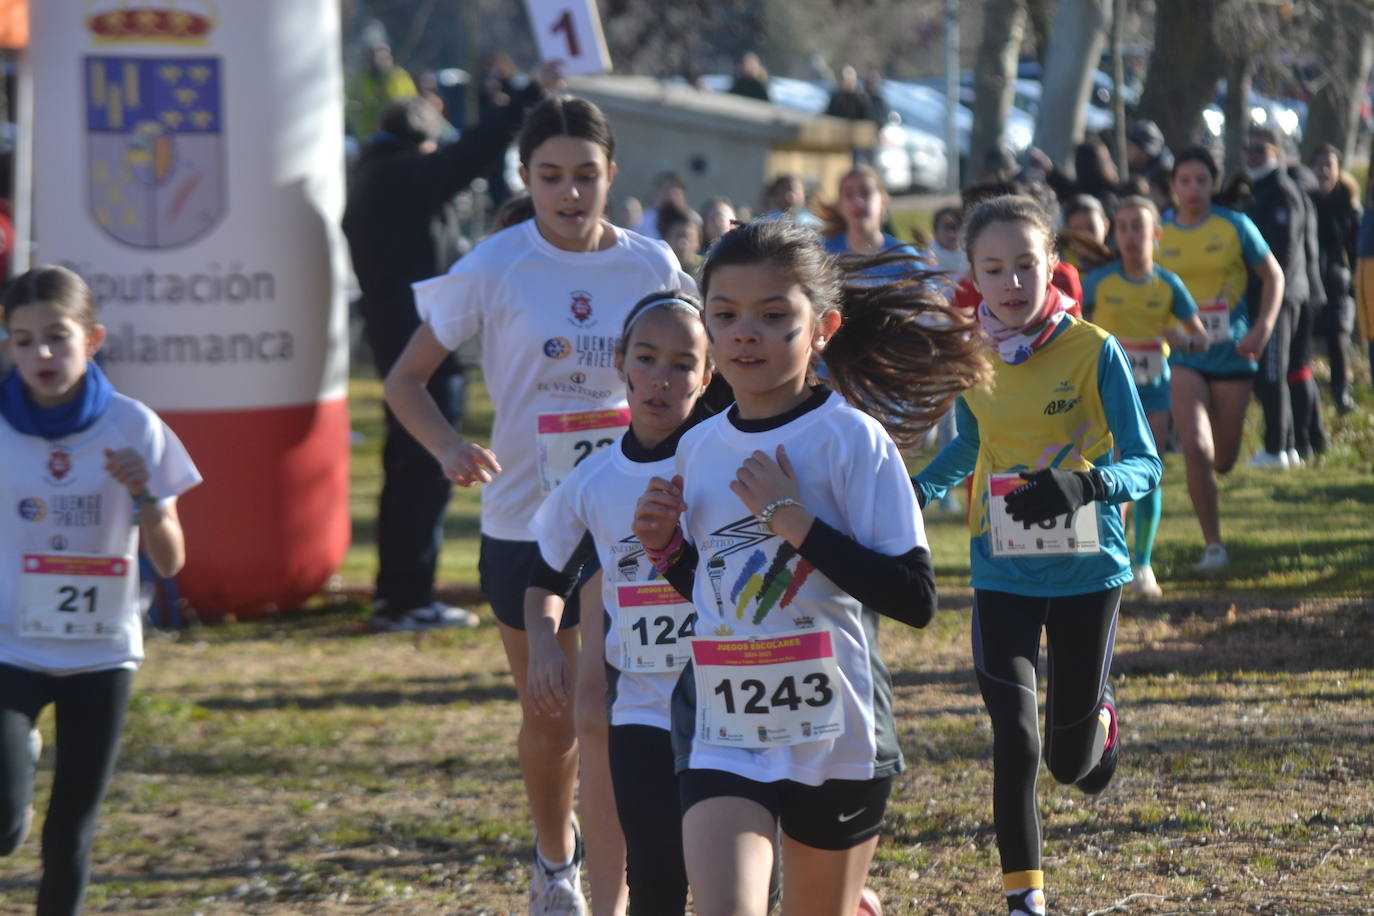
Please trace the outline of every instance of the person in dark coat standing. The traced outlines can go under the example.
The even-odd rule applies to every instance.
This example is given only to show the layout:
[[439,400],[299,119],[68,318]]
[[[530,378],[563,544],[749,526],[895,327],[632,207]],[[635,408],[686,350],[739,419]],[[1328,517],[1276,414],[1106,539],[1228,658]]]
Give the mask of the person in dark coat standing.
[[1331,394],[1336,411],[1348,414],[1355,406],[1349,390],[1352,373],[1352,336],[1355,325],[1355,303],[1352,290],[1352,273],[1357,262],[1357,241],[1361,216],[1358,186],[1350,175],[1341,168],[1340,152],[1333,146],[1324,143],[1312,155],[1311,164],[1319,185],[1318,191],[1312,195],[1317,211],[1320,271],[1326,295],[1326,305],[1318,317],[1316,331],[1326,340],[1331,372]]
[[[435,108],[423,98],[402,99],[388,106],[381,116],[380,131],[365,148],[352,175],[343,225],[361,292],[364,333],[379,375],[385,378],[419,324],[410,284],[445,272],[459,255],[460,232],[454,197],[499,162],[519,128],[526,108],[544,96],[547,73],[488,113],[454,143],[441,149],[436,143],[445,126]],[[452,486],[433,457],[405,431],[387,408],[382,487],[377,523],[379,566],[374,596],[374,627],[385,631],[416,630],[477,625],[476,614],[435,601],[434,586],[444,515]],[[453,356],[435,371],[428,389],[448,420],[456,425],[461,419],[464,389],[463,368]]]
[[1293,333],[1296,322],[1309,297],[1309,283],[1306,256],[1307,213],[1303,193],[1292,180],[1283,164],[1274,132],[1262,128],[1251,131],[1247,145],[1247,173],[1253,186],[1253,198],[1246,212],[1270,247],[1284,274],[1285,282],[1283,299],[1275,325],[1261,359],[1254,392],[1263,409],[1264,423],[1263,449],[1249,461],[1252,466],[1288,467],[1296,456],[1291,399],[1287,377]]

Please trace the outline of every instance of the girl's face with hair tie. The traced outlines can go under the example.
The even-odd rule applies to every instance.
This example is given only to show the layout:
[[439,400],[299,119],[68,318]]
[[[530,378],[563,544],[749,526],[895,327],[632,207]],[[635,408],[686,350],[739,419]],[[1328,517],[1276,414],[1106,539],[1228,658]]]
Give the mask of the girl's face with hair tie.
[[772,416],[791,408],[806,389],[807,374],[813,355],[819,353],[840,324],[840,314],[833,310],[817,317],[813,305],[796,279],[768,263],[726,265],[717,269],[711,277],[705,320],[716,365],[731,386],[743,415],[749,418]]
[[1050,271],[1049,241],[1041,229],[1029,223],[1018,222],[995,222],[987,225],[977,237],[971,251],[973,283],[995,317],[1008,327],[1017,328],[1031,323],[1041,315],[1046,298]]
[[633,321],[623,355],[617,355],[617,369],[626,383],[633,427],[641,439],[665,439],[685,421],[710,381],[711,371],[706,367],[707,341],[705,329],[698,317],[674,308],[657,306],[648,309]]
[[105,328],[98,324],[89,332],[74,318],[50,302],[40,301],[13,308],[8,323],[9,338],[5,346],[33,400],[39,407],[50,408],[67,403],[77,396],[89,359],[97,352],[105,337]]
[[605,150],[594,142],[568,136],[553,136],[531,151],[528,166],[521,166],[520,175],[529,190],[541,234],[552,244],[563,250],[584,252],[597,249],[601,242],[602,220],[610,187],[616,171],[615,164],[607,160]]

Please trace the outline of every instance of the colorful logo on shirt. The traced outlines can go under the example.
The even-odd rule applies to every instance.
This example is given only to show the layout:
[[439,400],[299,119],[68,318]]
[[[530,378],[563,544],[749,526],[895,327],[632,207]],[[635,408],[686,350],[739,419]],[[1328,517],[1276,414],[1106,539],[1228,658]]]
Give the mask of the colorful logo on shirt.
[[594,326],[597,322],[593,315],[592,299],[589,292],[579,290],[571,292],[570,315],[570,321],[575,327],[584,328]]
[[[743,619],[747,609],[751,611],[750,620],[755,625],[759,625],[774,607],[788,608],[815,567],[799,556],[795,548],[761,525],[755,516],[749,515],[711,533],[707,541],[708,548],[722,545],[707,561],[706,568],[720,617],[726,617],[726,600],[733,604],[735,619]],[[738,574],[726,581],[726,557],[753,548]]]
[[559,360],[566,358],[572,353],[573,349],[571,341],[564,337],[554,337],[545,341],[543,348],[544,355],[550,359]]
[[1058,399],[1050,401],[1045,407],[1043,411],[1045,415],[1050,416],[1066,412],[1074,408],[1079,402],[1080,398],[1072,398],[1070,399]]
[[47,507],[43,500],[35,497],[21,499],[18,504],[18,511],[21,518],[27,521],[40,522],[47,517]]
[[54,534],[51,539],[51,545],[52,549],[60,551],[66,549],[68,545],[68,540],[66,536],[61,534]]
[[55,447],[51,451],[46,465],[48,482],[58,486],[65,486],[73,482],[74,478],[69,478],[73,465],[72,454],[70,450],[60,447]]

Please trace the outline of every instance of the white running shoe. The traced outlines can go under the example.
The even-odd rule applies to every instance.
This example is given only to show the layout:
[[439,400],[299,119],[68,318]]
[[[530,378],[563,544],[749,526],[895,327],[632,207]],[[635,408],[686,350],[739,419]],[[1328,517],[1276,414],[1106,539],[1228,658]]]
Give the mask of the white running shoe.
[[1131,586],[1132,593],[1139,597],[1146,598],[1157,598],[1162,597],[1162,591],[1150,565],[1132,567],[1134,576]]
[[1200,560],[1196,566],[1196,571],[1204,573],[1219,572],[1225,570],[1229,565],[1229,558],[1225,547],[1219,543],[1213,543],[1206,546]]
[[1289,468],[1289,454],[1285,451],[1274,453],[1261,450],[1253,455],[1247,462],[1247,467],[1266,468]]
[[412,632],[459,628],[472,628],[480,625],[480,617],[474,612],[461,608],[449,606],[437,600],[427,605],[407,610],[397,617],[393,617],[386,613],[384,602],[374,602],[373,629],[385,632]]
[[1293,468],[1302,467],[1304,462],[1299,452],[1295,449],[1289,449],[1285,452],[1285,456],[1288,467]]
[[572,862],[556,871],[547,868],[538,853],[537,836],[530,888],[530,916],[586,916],[587,910],[580,883],[580,868],[583,858],[583,846],[581,833],[574,820],[575,847]]
[[[32,728],[29,735],[28,744],[28,750],[32,770],[36,773],[40,761],[43,744],[41,734],[37,728]],[[34,807],[30,805],[26,807],[21,826],[17,845],[23,845],[30,831],[35,813]]]

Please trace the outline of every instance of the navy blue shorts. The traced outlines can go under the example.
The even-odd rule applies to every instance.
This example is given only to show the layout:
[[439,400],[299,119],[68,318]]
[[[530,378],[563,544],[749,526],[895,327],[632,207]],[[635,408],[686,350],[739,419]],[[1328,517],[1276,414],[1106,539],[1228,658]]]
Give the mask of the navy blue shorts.
[[[525,595],[538,550],[537,542],[504,540],[481,535],[478,569],[480,585],[490,604],[498,621],[514,629],[525,631],[524,610]],[[595,555],[583,566],[579,579],[578,587],[568,599],[560,623],[560,630],[577,626],[580,620],[579,592],[582,585],[600,568],[598,560]]]

